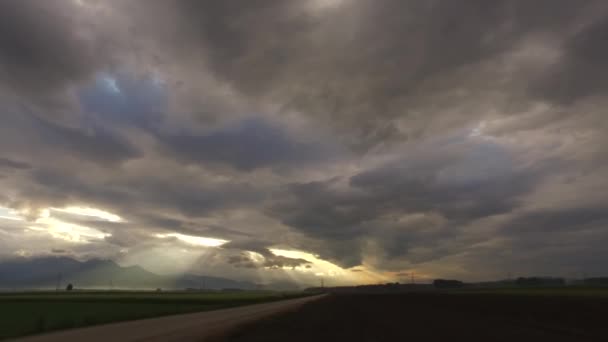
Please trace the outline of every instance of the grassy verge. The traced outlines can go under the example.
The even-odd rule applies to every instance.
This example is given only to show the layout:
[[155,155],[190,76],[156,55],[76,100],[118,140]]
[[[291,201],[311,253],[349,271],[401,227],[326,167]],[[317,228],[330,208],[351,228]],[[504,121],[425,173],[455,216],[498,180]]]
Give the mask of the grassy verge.
[[166,292],[161,293],[147,292],[88,292],[59,293],[51,292],[8,293],[0,294],[0,339],[8,338],[57,330],[121,321],[210,310],[300,297],[304,293],[249,292],[227,293],[210,293]]

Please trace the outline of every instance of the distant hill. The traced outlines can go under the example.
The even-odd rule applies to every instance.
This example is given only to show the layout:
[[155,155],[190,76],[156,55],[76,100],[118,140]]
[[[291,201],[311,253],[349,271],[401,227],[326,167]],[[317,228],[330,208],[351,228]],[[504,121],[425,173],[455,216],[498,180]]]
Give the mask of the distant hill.
[[255,284],[216,277],[201,276],[189,274],[177,276],[163,276],[152,273],[138,266],[122,267],[110,260],[93,259],[82,262],[68,257],[41,257],[39,258],[18,258],[0,261],[0,289],[55,289],[59,278],[63,289],[68,282],[74,284],[75,288],[115,288],[154,289],[158,288],[169,289],[197,289],[201,288],[210,289],[255,289]]

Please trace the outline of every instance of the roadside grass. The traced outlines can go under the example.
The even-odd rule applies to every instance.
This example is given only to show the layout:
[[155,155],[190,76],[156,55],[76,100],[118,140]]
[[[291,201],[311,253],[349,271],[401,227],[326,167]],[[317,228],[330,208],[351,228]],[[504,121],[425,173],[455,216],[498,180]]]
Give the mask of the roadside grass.
[[187,292],[146,292],[112,291],[103,292],[89,291],[75,291],[71,293],[63,292],[34,292],[0,293],[0,339],[4,339],[64,329],[168,315],[203,311],[301,297],[307,294],[299,292],[284,293],[255,291],[247,292],[211,292],[207,293]]

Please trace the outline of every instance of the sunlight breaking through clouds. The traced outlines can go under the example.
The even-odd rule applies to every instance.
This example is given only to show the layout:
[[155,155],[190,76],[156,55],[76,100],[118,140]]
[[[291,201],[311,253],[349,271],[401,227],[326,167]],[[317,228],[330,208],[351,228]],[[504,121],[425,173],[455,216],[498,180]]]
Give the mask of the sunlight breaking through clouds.
[[171,238],[176,238],[179,240],[189,244],[194,245],[208,247],[218,247],[230,241],[220,239],[204,237],[188,235],[176,233],[169,233],[167,234],[156,234],[155,236],[162,239]]
[[62,212],[84,216],[88,216],[104,220],[111,222],[119,222],[123,221],[121,217],[117,215],[113,214],[109,212],[94,208],[86,207],[70,206],[72,207],[60,208],[50,208],[50,210],[55,211]]
[[92,228],[81,225],[65,222],[57,219],[52,217],[42,217],[36,220],[34,225],[27,226],[32,230],[47,231],[52,237],[76,243],[88,243],[92,240],[100,240],[111,235]]
[[274,255],[297,259],[303,259],[309,261],[308,267],[296,267],[298,268],[287,267],[283,269],[290,270],[297,272],[307,273],[323,279],[332,279],[339,284],[374,283],[380,281],[387,281],[392,278],[388,275],[384,275],[369,270],[363,266],[355,272],[349,269],[345,269],[328,261],[321,259],[310,253],[294,250],[290,250],[271,248],[270,250]]
[[99,241],[111,236],[112,234],[81,224],[65,221],[53,213],[65,213],[92,219],[116,223],[119,222],[125,222],[119,216],[103,210],[89,207],[71,206],[63,208],[49,207],[39,211],[36,218],[32,221],[26,219],[19,211],[7,208],[0,208],[0,219],[4,219],[22,222],[23,227],[38,232],[47,232],[52,238],[62,240],[73,243],[89,243],[96,240]]
[[344,5],[347,0],[312,0],[310,3],[312,7],[313,10],[318,11],[328,11],[337,9],[341,6]]
[[14,210],[8,208],[2,207],[0,207],[0,219],[2,219],[14,221],[24,221],[24,218],[20,216],[18,212]]

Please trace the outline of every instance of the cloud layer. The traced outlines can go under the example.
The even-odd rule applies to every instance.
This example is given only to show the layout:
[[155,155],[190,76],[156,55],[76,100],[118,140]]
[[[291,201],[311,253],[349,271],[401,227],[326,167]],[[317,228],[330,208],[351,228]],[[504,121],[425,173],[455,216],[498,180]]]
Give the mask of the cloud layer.
[[[607,51],[603,43],[608,32],[608,6],[602,1],[477,1],[318,0],[192,1],[116,1],[66,0],[47,2],[25,0],[0,3],[0,186],[0,248],[6,255],[25,254],[71,253],[79,257],[101,256],[171,272],[171,259],[179,270],[267,281],[295,281],[314,285],[317,277],[332,275],[341,282],[364,282],[363,273],[390,280],[415,271],[423,277],[460,277],[467,280],[503,277],[508,274],[599,275],[608,261],[604,246],[608,239],[606,121]],[[190,236],[230,241],[219,247],[196,245]],[[94,216],[82,210],[60,211],[70,207],[98,209]],[[187,238],[158,238],[178,233]]]

